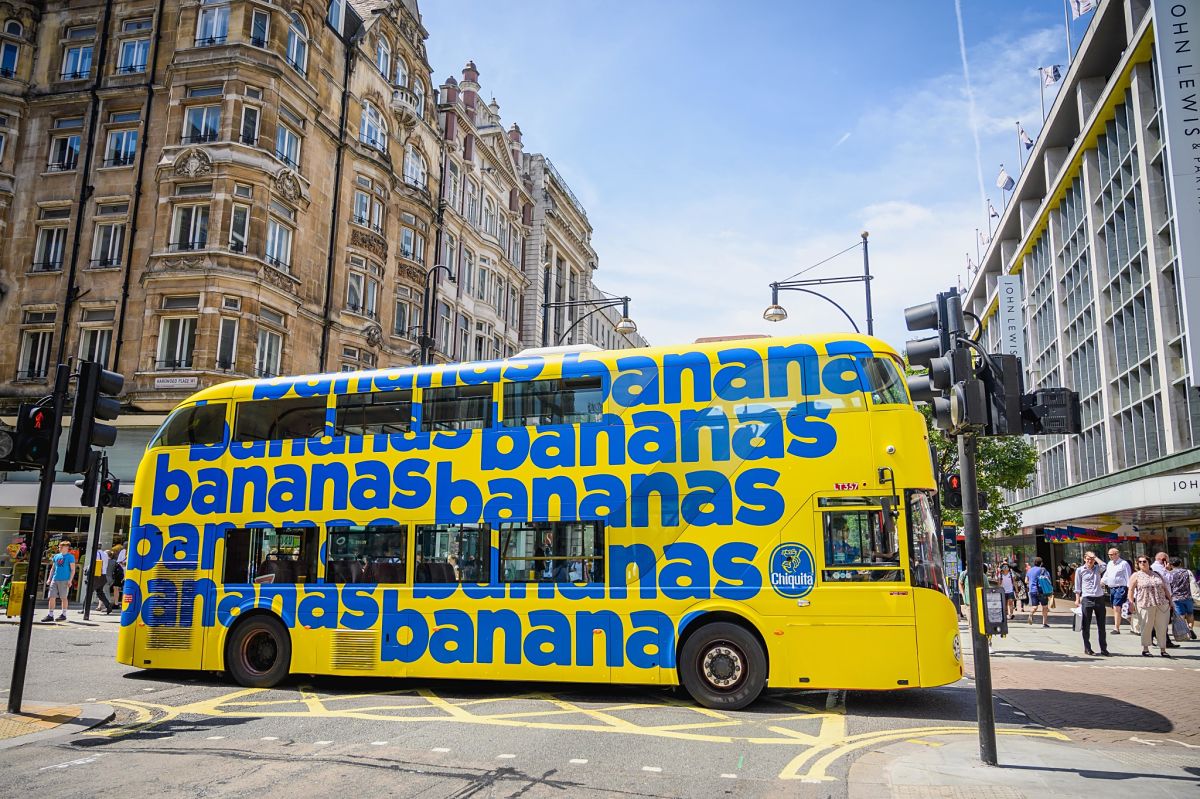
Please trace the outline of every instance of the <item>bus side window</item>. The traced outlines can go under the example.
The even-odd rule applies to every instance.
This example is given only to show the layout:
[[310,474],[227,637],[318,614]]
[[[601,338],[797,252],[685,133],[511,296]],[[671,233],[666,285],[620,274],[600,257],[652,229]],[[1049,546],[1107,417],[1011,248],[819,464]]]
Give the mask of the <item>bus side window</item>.
[[422,397],[422,431],[476,429],[490,427],[492,422],[493,388],[490,384],[471,386],[460,386],[424,389]]
[[225,584],[264,583],[289,584],[316,582],[317,531],[314,527],[288,528],[257,527],[228,530],[224,536],[224,558],[222,579]]
[[225,403],[207,403],[202,405],[194,405],[180,408],[173,412],[156,434],[151,444],[151,448],[160,447],[221,444],[225,439],[225,424],[227,407]]
[[398,390],[340,395],[336,397],[335,424],[334,436],[354,436],[388,434],[406,432],[411,429],[412,390]]
[[237,405],[233,441],[281,440],[319,437],[324,435],[327,401],[326,397],[247,401]]
[[566,379],[550,379],[504,384],[504,412],[503,425],[508,426],[529,426],[579,424],[585,422],[599,421],[603,413],[603,390],[601,377],[582,377]]
[[[899,547],[895,524],[885,517],[886,511],[880,508],[864,508],[826,511],[822,514],[824,560],[823,581],[899,581],[903,579],[902,572],[894,567],[899,565]],[[894,568],[879,568],[887,565]]]
[[598,521],[544,522],[502,523],[500,551],[502,580],[508,582],[600,583],[604,581],[604,524]]
[[372,525],[368,526],[332,526],[328,528],[327,557],[325,583],[352,583],[403,584],[408,582],[407,561],[407,545],[408,527],[404,525]]
[[414,583],[449,583],[460,582],[483,583],[490,582],[490,526],[486,524],[417,525],[415,533]]

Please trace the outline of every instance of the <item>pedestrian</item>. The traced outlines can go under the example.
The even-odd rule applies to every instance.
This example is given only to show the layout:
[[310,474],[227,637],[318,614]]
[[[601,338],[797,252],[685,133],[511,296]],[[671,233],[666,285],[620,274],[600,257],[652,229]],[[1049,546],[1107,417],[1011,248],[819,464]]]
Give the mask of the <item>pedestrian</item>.
[[1106,594],[1102,580],[1105,568],[1099,563],[1094,552],[1087,551],[1084,557],[1084,564],[1076,570],[1074,583],[1075,605],[1081,608],[1082,614],[1081,626],[1085,655],[1096,655],[1091,646],[1090,631],[1093,615],[1096,618],[1100,651],[1101,656],[1112,656],[1107,648],[1106,635]]
[[1129,579],[1130,602],[1131,610],[1137,614],[1140,623],[1142,656],[1150,657],[1149,648],[1152,637],[1156,636],[1162,657],[1171,657],[1167,650],[1167,626],[1170,614],[1169,590],[1164,580],[1152,569],[1150,559],[1140,555],[1135,562],[1137,569]]
[[[76,568],[76,560],[70,549],[70,542],[65,540],[59,542],[59,551],[51,558],[51,567],[46,583],[48,590],[48,615],[41,620],[46,622],[67,620],[66,614],[70,587],[75,578]],[[61,601],[61,607],[57,620],[54,615],[56,600]]]
[[128,551],[124,546],[116,544],[111,551],[111,556],[114,562],[110,578],[110,582],[113,592],[113,605],[119,608],[122,600],[122,595]]
[[1015,618],[1015,587],[1009,564],[1005,562],[1000,564],[999,571],[999,584],[1004,594],[1005,602],[1005,610],[1008,620]]
[[1114,623],[1113,634],[1119,635],[1123,616],[1123,609],[1128,599],[1128,581],[1133,569],[1128,562],[1122,558],[1118,549],[1114,547],[1108,550],[1109,561],[1105,566],[1103,578],[1103,583],[1109,590],[1110,603],[1114,613]]
[[111,567],[111,551],[100,548],[97,553],[96,576],[95,575],[96,584],[93,592],[96,598],[97,603],[94,609],[99,611],[102,606],[107,614],[112,612],[112,605],[107,596],[107,585]]
[[1019,606],[1020,612],[1025,613],[1028,602],[1029,593],[1025,579],[1025,575],[1019,571],[1014,571],[1013,575],[1014,589],[1015,596]]
[[969,588],[968,570],[964,567],[960,572],[958,578],[958,587],[961,603],[966,606],[967,618],[971,612],[971,598]]
[[1042,627],[1049,628],[1048,617],[1049,603],[1053,593],[1053,586],[1050,573],[1043,565],[1043,558],[1035,557],[1033,566],[1026,571],[1026,582],[1029,594],[1029,625],[1034,624],[1034,615],[1040,605],[1042,612]]
[[1194,601],[1192,597],[1192,585],[1194,581],[1194,577],[1188,569],[1183,568],[1183,563],[1181,558],[1177,556],[1170,559],[1168,565],[1167,580],[1175,613],[1187,623],[1188,631],[1188,637],[1193,640],[1197,638],[1194,628]]
[[1152,570],[1159,574],[1165,581],[1167,577],[1168,556],[1166,552],[1159,551],[1154,557],[1152,565]]

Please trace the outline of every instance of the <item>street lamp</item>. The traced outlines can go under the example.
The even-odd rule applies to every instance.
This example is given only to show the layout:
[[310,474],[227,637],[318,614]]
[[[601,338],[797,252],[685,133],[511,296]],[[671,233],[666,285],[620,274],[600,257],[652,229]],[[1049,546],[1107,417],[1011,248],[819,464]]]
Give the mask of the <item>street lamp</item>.
[[[864,284],[867,329],[868,335],[873,335],[873,319],[871,289],[870,283],[872,279],[869,268],[868,243],[868,232],[864,231],[861,235],[861,244],[863,251],[863,274],[837,277],[799,280],[791,279],[771,283],[771,303],[763,313],[764,320],[771,322],[781,322],[788,318],[787,310],[779,303],[779,291],[798,291],[818,297],[834,305],[847,319],[856,332],[860,332],[854,320],[842,306],[824,294],[812,290],[806,287],[813,286],[860,282]],[[831,258],[860,246],[856,244]],[[813,266],[820,265],[823,261]]]
[[436,282],[433,282],[433,292],[430,287],[433,275],[439,270],[444,270],[450,283],[455,284],[455,278],[451,269],[443,264],[437,264],[426,271],[424,286],[422,332],[418,339],[420,350],[419,363],[424,366],[431,362],[435,340],[432,334],[433,327],[430,321],[433,307],[432,295],[436,290]]
[[[568,338],[572,330],[585,319],[598,312],[605,309],[619,306],[623,309],[621,317],[614,326],[614,331],[621,335],[627,336],[637,332],[637,324],[630,318],[629,311],[630,296],[620,297],[612,296],[603,298],[553,302],[542,303],[543,312],[547,312],[551,309],[589,307],[593,308],[578,318],[565,330],[556,343],[560,345]],[[548,332],[548,316],[543,333],[543,343]]]

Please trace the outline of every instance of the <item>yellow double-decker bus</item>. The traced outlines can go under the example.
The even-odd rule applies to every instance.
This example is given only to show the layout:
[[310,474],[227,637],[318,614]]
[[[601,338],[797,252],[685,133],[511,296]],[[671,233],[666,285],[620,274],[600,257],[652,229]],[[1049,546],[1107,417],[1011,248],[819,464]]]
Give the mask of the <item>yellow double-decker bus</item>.
[[935,488],[924,420],[909,401],[898,355],[874,337],[843,335],[749,339],[628,351],[532,351],[500,361],[230,382],[200,391],[170,414],[150,445],[137,474],[118,661],[137,667],[224,670],[244,686],[270,687],[291,673],[683,685],[701,705],[735,710],[752,702],[765,687],[883,689],[947,684],[962,676],[956,613],[942,590],[940,539],[931,507]]

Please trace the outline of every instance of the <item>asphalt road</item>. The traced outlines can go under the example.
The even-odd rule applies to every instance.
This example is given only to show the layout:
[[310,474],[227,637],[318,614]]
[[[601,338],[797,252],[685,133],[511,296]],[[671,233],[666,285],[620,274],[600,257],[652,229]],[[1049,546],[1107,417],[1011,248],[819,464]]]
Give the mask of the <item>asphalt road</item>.
[[[66,704],[104,702],[118,710],[114,721],[79,736],[0,750],[0,766],[7,795],[94,796],[101,784],[126,796],[378,795],[384,791],[399,797],[538,797],[845,796],[847,771],[855,758],[879,745],[934,734],[973,735],[974,695],[968,682],[935,690],[841,695],[824,692],[772,691],[746,711],[729,713],[704,710],[670,689],[488,682],[340,679],[294,680],[273,690],[243,690],[220,675],[133,670],[112,660],[117,627],[109,622],[87,627],[76,623],[35,628],[25,695],[27,702]],[[0,624],[0,675],[7,688],[17,627]],[[1039,735],[1046,732],[1003,705],[998,718],[1008,734]]]

